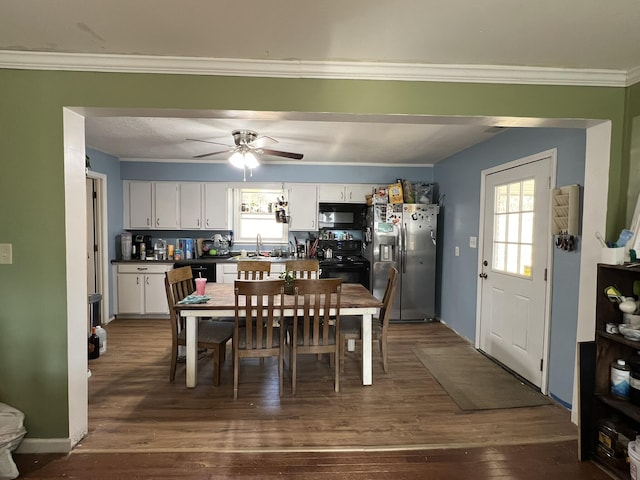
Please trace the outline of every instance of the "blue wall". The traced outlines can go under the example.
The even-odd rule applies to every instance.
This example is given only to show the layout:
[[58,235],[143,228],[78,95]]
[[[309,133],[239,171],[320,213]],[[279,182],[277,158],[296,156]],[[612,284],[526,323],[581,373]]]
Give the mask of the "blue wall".
[[[469,247],[469,236],[479,237],[480,171],[550,149],[557,148],[557,172],[556,185],[583,184],[586,132],[580,129],[544,129],[524,128],[509,130],[482,144],[475,146],[436,164],[434,171],[434,181],[438,184],[440,195],[445,195],[439,221],[442,252],[439,270],[440,301],[439,306],[440,318],[460,334],[475,341],[476,319],[476,303],[478,250]],[[549,368],[549,390],[554,397],[569,406],[572,400],[573,377],[576,340],[580,253],[579,248],[574,253],[553,249],[553,285],[551,309],[551,334]],[[457,244],[460,248],[460,257],[454,257],[454,248]]]

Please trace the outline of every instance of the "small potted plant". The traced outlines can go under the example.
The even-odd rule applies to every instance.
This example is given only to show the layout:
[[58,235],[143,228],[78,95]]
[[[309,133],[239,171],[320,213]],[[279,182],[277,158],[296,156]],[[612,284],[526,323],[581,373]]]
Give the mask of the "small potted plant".
[[280,274],[279,278],[285,280],[285,288],[284,290],[285,294],[290,294],[288,295],[294,294],[294,282],[295,278],[292,272],[293,271],[285,271]]

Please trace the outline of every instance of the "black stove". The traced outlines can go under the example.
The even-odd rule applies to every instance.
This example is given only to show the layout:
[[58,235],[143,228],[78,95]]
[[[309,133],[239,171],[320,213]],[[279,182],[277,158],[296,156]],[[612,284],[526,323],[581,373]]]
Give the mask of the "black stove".
[[325,265],[336,265],[340,264],[355,265],[365,264],[369,261],[360,255],[336,255],[334,254],[332,258],[325,258],[322,260],[320,260],[320,266]]
[[[320,278],[342,278],[343,282],[348,283],[360,283],[369,289],[369,279],[370,265],[368,260],[362,256],[362,241],[358,240],[321,240],[318,245],[319,267],[321,271]],[[326,258],[329,248],[331,251],[331,258]]]

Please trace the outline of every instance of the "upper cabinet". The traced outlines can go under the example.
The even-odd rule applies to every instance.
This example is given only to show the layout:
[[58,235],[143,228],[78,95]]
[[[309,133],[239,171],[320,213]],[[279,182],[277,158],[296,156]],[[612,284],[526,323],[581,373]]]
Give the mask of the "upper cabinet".
[[124,181],[124,227],[128,229],[191,230],[226,230],[231,229],[229,191],[226,183],[172,182],[158,182]]
[[125,182],[124,187],[124,222],[125,228],[140,229],[148,229],[153,227],[152,223],[154,218],[153,207],[153,198],[152,194],[153,186],[152,182]]
[[290,231],[309,231],[318,230],[318,203],[317,186],[314,184],[288,184],[287,187],[289,194],[288,203],[290,219],[289,228]]
[[224,183],[206,183],[204,187],[205,206],[204,211],[204,228],[215,230],[227,230],[231,228],[230,212],[231,212],[229,196],[230,191]]
[[155,200],[155,220],[154,227],[158,229],[178,229],[180,225],[179,218],[179,194],[180,188],[178,183],[172,182],[155,182],[154,186],[155,192],[154,198]]
[[342,203],[366,203],[366,195],[372,194],[375,185],[363,184],[318,184],[318,194],[319,202]]
[[200,183],[189,182],[189,183],[180,183],[179,211],[179,218],[180,228],[185,229],[197,230],[202,228],[202,203],[203,197],[202,193],[203,189]]

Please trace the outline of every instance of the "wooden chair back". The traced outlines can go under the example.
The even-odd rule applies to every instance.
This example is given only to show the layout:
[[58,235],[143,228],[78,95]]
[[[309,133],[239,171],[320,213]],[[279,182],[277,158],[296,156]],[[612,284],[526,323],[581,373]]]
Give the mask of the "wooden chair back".
[[234,372],[234,399],[237,399],[238,391],[240,359],[252,357],[261,358],[274,356],[278,357],[279,384],[281,392],[283,385],[283,359],[282,350],[284,343],[284,329],[279,327],[283,324],[284,286],[285,280],[235,280],[235,287]]
[[391,267],[389,273],[387,283],[382,301],[383,305],[380,309],[379,318],[382,328],[382,336],[386,336],[387,331],[389,324],[392,305],[395,298],[398,284],[398,271],[396,267]]
[[270,273],[271,263],[270,261],[250,260],[239,260],[237,267],[238,272],[237,279],[248,280],[263,280],[265,275],[268,276]]
[[334,383],[335,391],[339,392],[339,355],[340,343],[337,338],[340,326],[340,308],[341,286],[342,280],[338,278],[329,278],[327,279],[296,279],[294,284],[295,300],[295,311],[293,320],[291,341],[292,369],[292,393],[295,394],[296,387],[297,365],[296,358],[298,354],[330,354],[330,364],[335,365],[335,379]]
[[319,275],[319,261],[316,259],[308,259],[304,260],[287,260],[285,263],[285,272],[292,272],[293,278],[310,279],[317,279]]
[[[194,292],[195,288],[191,267],[185,266],[165,273],[165,286],[170,315],[170,322],[172,329],[172,347],[170,359],[170,382],[175,379],[179,345],[186,346],[186,337],[184,329],[184,319],[178,315],[174,308],[175,304]],[[209,349],[213,352],[214,385],[220,385],[221,364],[225,361],[227,341],[233,337],[233,327],[228,323],[206,320],[199,320],[197,344],[199,348]]]
[[179,316],[174,308],[175,304],[187,296],[195,291],[195,283],[190,265],[184,267],[176,268],[165,273],[165,287],[169,311],[172,339],[172,343],[170,373],[170,380],[175,379],[175,373],[177,357],[178,341],[178,335],[184,327],[184,322],[183,318]]

